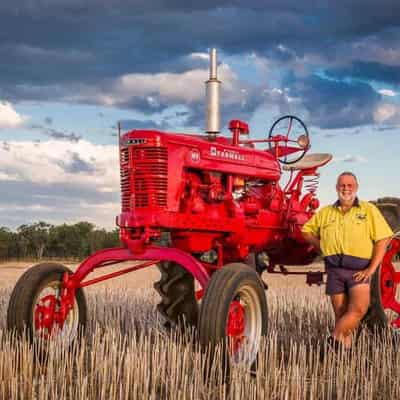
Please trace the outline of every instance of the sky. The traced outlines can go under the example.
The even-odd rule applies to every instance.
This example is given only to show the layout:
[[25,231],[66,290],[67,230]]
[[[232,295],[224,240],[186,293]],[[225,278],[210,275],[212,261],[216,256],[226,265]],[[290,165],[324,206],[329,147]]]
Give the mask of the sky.
[[205,126],[204,82],[208,76],[208,50],[217,47],[221,87],[222,134],[228,135],[227,124],[230,119],[243,119],[249,123],[251,138],[265,138],[273,122],[282,115],[293,114],[304,120],[310,132],[312,152],[332,153],[334,160],[322,168],[318,193],[322,206],[335,200],[335,178],[341,171],[350,170],[359,177],[361,199],[372,200],[384,196],[400,196],[398,157],[400,150],[400,2],[396,0],[350,0],[344,1],[278,0],[217,1],[157,0],[5,0],[0,4],[0,225],[14,229],[20,225],[42,220],[55,224],[89,221],[99,227],[112,228],[120,209],[117,122],[121,121],[123,130],[149,128],[175,132],[203,133]]

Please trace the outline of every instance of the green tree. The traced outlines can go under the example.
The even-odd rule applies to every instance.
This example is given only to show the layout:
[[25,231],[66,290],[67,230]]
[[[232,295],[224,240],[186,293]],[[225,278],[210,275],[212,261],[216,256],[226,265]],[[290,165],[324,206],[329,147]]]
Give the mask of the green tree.
[[36,258],[41,259],[43,255],[45,249],[48,244],[49,238],[49,232],[51,225],[42,221],[29,225],[22,225],[18,227],[17,231],[22,243],[26,246],[30,255],[34,255]]
[[94,252],[101,249],[119,246],[119,229],[108,231],[104,229],[96,229],[93,224],[85,221],[80,222],[71,225],[65,224],[55,226],[41,221],[29,225],[25,224],[18,227],[16,232],[11,231],[5,227],[0,227],[0,259],[11,258],[37,257],[39,259],[43,257],[71,258],[82,259],[88,256]]
[[13,234],[8,228],[4,227],[0,227],[0,258],[2,259],[6,259],[10,257],[10,253],[12,246],[13,237],[14,235]]

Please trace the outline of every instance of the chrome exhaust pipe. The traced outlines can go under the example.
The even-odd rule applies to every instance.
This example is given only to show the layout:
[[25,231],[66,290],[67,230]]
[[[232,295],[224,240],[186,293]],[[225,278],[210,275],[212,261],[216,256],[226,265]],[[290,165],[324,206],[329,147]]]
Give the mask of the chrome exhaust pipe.
[[212,48],[210,51],[210,64],[209,79],[206,83],[206,92],[207,104],[206,117],[207,123],[206,128],[206,132],[209,136],[209,139],[215,139],[215,137],[220,131],[220,109],[219,92],[221,83],[218,79],[217,74],[217,58],[216,49]]

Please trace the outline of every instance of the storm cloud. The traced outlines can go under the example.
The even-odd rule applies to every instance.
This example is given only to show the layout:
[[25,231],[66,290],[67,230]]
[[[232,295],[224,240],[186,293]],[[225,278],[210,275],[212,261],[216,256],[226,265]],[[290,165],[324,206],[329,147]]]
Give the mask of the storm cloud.
[[[155,1],[90,0],[85,2],[65,0],[56,1],[40,0],[34,3],[27,0],[17,0],[0,4],[0,21],[2,28],[0,35],[0,98],[16,102],[27,100],[47,101],[52,100],[100,104],[140,111],[149,115],[162,111],[174,104],[189,104],[191,110],[188,122],[198,124],[200,99],[187,102],[162,96],[156,89],[141,96],[129,96],[118,100],[118,95],[107,104],[121,78],[131,76],[139,79],[140,74],[186,74],[191,71],[206,70],[208,61],[202,54],[211,46],[217,46],[227,55],[243,57],[247,54],[255,54],[284,75],[290,69],[298,79],[292,82],[294,93],[311,96],[303,102],[307,109],[317,109],[312,122],[322,127],[363,125],[371,121],[371,109],[378,100],[373,91],[356,84],[352,86],[344,83],[320,82],[310,75],[310,69],[320,68],[326,70],[327,75],[341,82],[347,77],[399,84],[400,55],[393,46],[400,40],[400,3],[394,0],[376,1],[351,0],[344,6],[339,3],[332,3],[328,6],[307,0],[300,3],[294,0],[272,1],[266,4],[259,1],[209,1],[193,3],[177,0],[169,2]],[[248,99],[227,105],[226,110],[248,117],[264,101],[254,94],[266,88],[260,84]],[[349,112],[338,106],[340,96],[345,96],[344,101]],[[328,87],[333,93],[328,97],[320,97],[317,93],[325,93]],[[338,113],[336,122],[331,120],[332,110]],[[304,79],[308,89],[298,89]],[[360,105],[367,107],[365,112],[359,112]],[[358,93],[363,100],[355,100]]]
[[360,82],[349,82],[324,79],[314,75],[304,80],[299,80],[293,83],[292,95],[301,97],[303,104],[309,113],[309,121],[314,125],[326,129],[342,128],[358,126],[370,124],[374,122],[374,112],[380,101],[382,96],[374,90],[370,85]]
[[[243,119],[258,128],[282,114],[297,114],[333,146],[339,134],[341,140],[360,139],[368,130],[375,138],[396,133],[400,125],[399,85],[400,81],[400,2],[396,0],[350,0],[346,2],[317,2],[309,0],[233,1],[224,0],[191,2],[180,0],[16,0],[0,2],[0,130],[7,134],[0,142],[0,181],[3,195],[0,204],[2,223],[11,227],[31,221],[32,216],[55,223],[88,219],[111,227],[119,208],[118,148],[99,135],[113,125],[119,117],[123,129],[151,129],[194,132],[205,127],[204,81],[208,79],[208,49],[218,47],[221,88],[221,126],[224,133],[230,119]],[[353,154],[336,157],[337,162],[368,165],[369,155],[358,150]],[[69,115],[61,111],[67,103],[77,107]]]

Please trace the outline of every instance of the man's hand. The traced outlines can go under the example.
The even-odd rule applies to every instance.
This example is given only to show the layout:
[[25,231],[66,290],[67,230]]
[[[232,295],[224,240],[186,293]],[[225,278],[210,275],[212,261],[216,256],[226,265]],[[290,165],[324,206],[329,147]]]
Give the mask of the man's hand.
[[312,234],[310,233],[302,233],[303,236],[305,240],[316,248],[318,252],[321,252],[320,243],[320,239]]
[[358,273],[353,274],[353,277],[356,282],[361,282],[365,281],[373,275],[376,269],[377,268],[373,268],[369,267],[365,269],[357,272]]
[[371,277],[377,269],[383,258],[388,244],[391,238],[386,238],[382,239],[375,243],[373,252],[373,256],[369,267],[354,274],[353,273],[353,277],[356,282],[364,281]]

